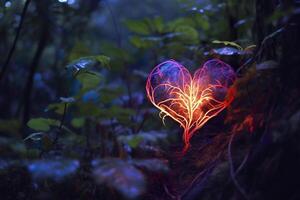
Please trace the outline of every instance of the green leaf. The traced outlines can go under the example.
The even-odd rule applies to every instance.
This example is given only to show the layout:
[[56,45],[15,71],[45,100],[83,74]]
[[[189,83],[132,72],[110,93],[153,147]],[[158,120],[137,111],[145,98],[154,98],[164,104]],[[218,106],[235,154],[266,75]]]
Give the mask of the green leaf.
[[137,145],[141,144],[139,143],[143,141],[143,138],[138,135],[133,136],[131,139],[129,139],[127,143],[131,148],[135,148],[139,146]]
[[109,110],[108,112],[111,112],[111,116],[116,118],[120,123],[129,123],[130,121],[130,117],[134,115],[135,114],[135,110],[127,108],[125,108],[117,106],[112,106]]
[[162,32],[163,32],[164,27],[163,18],[161,17],[157,17],[152,20],[153,21],[152,25],[153,24],[157,32],[161,33]]
[[150,31],[148,24],[144,21],[146,20],[126,20],[125,23],[126,27],[131,31],[135,33],[141,34],[144,35],[149,35],[151,33],[151,29]]
[[71,121],[72,126],[76,128],[80,128],[84,125],[85,121],[85,118],[81,117],[79,118],[73,118]]
[[178,38],[184,43],[187,44],[197,44],[199,40],[199,36],[197,30],[191,26],[186,25],[183,25],[176,27],[175,30],[177,33],[181,33]]
[[131,37],[130,41],[135,47],[140,48],[149,48],[153,47],[158,44],[158,43],[162,41],[162,37],[144,37],[135,36]]
[[105,67],[110,67],[110,59],[111,61],[110,57],[102,55],[96,55],[98,56],[93,56],[93,58],[96,58],[94,59],[101,63],[101,65],[103,65]]
[[127,49],[123,49],[117,46],[113,43],[105,41],[103,41],[101,47],[103,53],[104,51],[106,55],[110,56],[111,60],[110,63],[110,67],[111,71],[118,72],[122,71],[123,70],[125,65],[132,62],[134,59],[128,48]]
[[[81,116],[92,116],[97,117],[101,116],[102,113],[99,107],[92,103],[87,103],[79,102],[77,106],[78,106],[78,109],[79,113],[77,113]],[[107,113],[105,112],[102,114],[104,115]]]
[[167,134],[165,133],[158,132],[154,131],[151,131],[147,132],[141,132],[137,134],[133,135],[124,135],[118,136],[118,140],[123,143],[127,144],[131,147],[134,148],[138,147],[141,142],[150,143],[155,143],[161,140],[163,140],[167,138]]
[[195,23],[192,19],[188,18],[181,18],[177,19],[168,23],[168,30],[171,32],[175,31],[178,28],[176,27],[185,26],[195,27]]
[[145,20],[147,23],[149,27],[150,25],[152,32],[162,33],[164,29],[164,23],[162,17],[156,17],[152,19],[147,19]]
[[55,113],[59,114],[63,114],[64,110],[64,103],[52,103],[54,104],[49,104],[45,110],[45,112],[49,111],[50,110],[54,110]]
[[199,14],[195,16],[195,19],[197,26],[198,27],[204,30],[205,31],[209,30],[210,26],[208,19],[204,17],[204,15]]
[[27,126],[34,130],[39,131],[48,131],[50,130],[50,126],[57,126],[59,125],[59,121],[57,120],[46,118],[33,118],[28,121]]
[[76,42],[72,49],[71,50],[70,55],[69,53],[68,62],[73,61],[82,57],[88,56],[90,53],[90,49],[82,42]]
[[103,109],[97,108],[97,113],[94,113],[101,119],[117,119],[119,123],[129,125],[127,124],[131,123],[131,117],[135,115],[136,111],[134,109],[124,108],[120,106],[112,106],[106,109],[102,108]]
[[82,91],[84,92],[89,90],[94,89],[98,86],[99,86],[99,84],[102,79],[101,75],[98,73],[90,71],[84,71],[82,72],[77,74],[76,79],[80,81],[82,85]]
[[99,92],[101,93],[100,100],[101,102],[105,104],[109,104],[115,99],[119,98],[124,92],[124,88],[120,87],[112,88],[105,87],[101,88]]
[[227,46],[228,45],[235,47],[240,50],[244,50],[243,49],[241,46],[234,42],[226,41],[213,40],[212,43],[217,44],[223,44]]

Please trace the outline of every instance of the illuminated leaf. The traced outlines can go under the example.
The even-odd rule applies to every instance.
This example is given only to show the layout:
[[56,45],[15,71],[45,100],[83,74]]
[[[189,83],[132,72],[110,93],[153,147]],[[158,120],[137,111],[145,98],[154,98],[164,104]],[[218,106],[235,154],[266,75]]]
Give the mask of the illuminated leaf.
[[213,50],[212,49],[213,53],[220,55],[224,55],[228,56],[235,55],[240,55],[244,53],[244,52],[235,48],[231,47],[224,47],[220,48],[214,49]]
[[61,102],[66,103],[71,103],[75,102],[75,99],[72,97],[60,97]]
[[98,66],[99,64],[103,67],[105,67],[109,68],[110,66],[110,61],[111,61],[110,57],[102,55],[97,55],[95,56],[90,56],[82,57],[78,59],[74,60],[70,63],[68,64],[66,68],[69,69],[71,69],[75,74],[79,71],[84,69],[88,70],[90,68]]
[[95,66],[96,66],[97,62],[96,60],[92,58],[92,59],[89,57],[83,57],[81,58],[76,60],[67,65],[66,69],[71,69],[74,74],[76,75],[77,72],[82,71],[85,69],[91,68]]
[[228,41],[223,41],[215,40],[213,41],[212,42],[212,43],[217,44],[223,44],[227,46],[228,45],[235,47],[240,50],[244,49],[239,45],[237,43]]
[[33,133],[26,137],[24,140],[25,141],[29,139],[34,140],[34,141],[41,140],[43,136],[45,133],[43,132],[36,132],[38,133]]

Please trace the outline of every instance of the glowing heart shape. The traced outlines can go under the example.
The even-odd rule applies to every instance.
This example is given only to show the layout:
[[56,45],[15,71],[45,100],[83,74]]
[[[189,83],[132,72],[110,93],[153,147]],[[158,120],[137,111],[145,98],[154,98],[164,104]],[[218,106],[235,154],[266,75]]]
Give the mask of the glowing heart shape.
[[174,60],[170,60],[162,63],[155,67],[148,76],[146,87],[147,95],[149,99],[157,108],[161,110],[160,115],[163,119],[167,116],[178,122],[184,128],[183,139],[185,146],[182,152],[184,152],[190,147],[190,139],[196,131],[200,128],[210,119],[219,113],[230,104],[233,99],[233,95],[226,95],[228,94],[232,94],[229,90],[230,84],[231,86],[235,79],[235,72],[229,65],[217,59],[213,59],[208,61],[194,73],[194,77],[192,77],[188,70],[183,66]]

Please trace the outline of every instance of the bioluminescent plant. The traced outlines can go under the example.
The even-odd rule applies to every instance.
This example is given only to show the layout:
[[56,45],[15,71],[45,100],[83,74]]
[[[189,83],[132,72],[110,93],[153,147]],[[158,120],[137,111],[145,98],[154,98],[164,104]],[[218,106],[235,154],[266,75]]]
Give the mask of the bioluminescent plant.
[[195,72],[193,77],[185,67],[173,60],[169,60],[160,64],[153,69],[149,75],[147,80],[146,87],[147,95],[150,101],[161,111],[160,116],[164,122],[165,117],[169,116],[174,120],[179,123],[184,130],[183,135],[184,147],[183,152],[187,151],[190,145],[190,139],[196,131],[202,127],[207,121],[219,113],[230,104],[233,99],[233,94],[229,92],[229,88],[235,80],[235,71],[227,64],[215,58],[204,63],[204,65]]

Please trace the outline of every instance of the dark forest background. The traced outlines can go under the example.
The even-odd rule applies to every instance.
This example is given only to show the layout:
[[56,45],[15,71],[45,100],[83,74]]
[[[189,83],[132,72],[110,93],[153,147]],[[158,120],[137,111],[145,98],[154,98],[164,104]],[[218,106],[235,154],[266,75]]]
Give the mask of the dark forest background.
[[[300,175],[300,95],[299,91],[300,65],[300,0],[142,0],[0,0],[0,199],[145,199],[149,200],[170,199],[194,200],[201,199],[213,200],[222,199],[300,199],[299,181]],[[175,59],[193,72],[207,60],[212,58],[218,58],[231,65],[237,73],[237,79],[232,87],[236,89],[235,99],[229,107],[199,130],[191,140],[192,146],[184,156],[178,156],[184,144],[181,139],[182,129],[169,118],[163,126],[157,110],[146,97],[145,86],[148,74],[157,64],[168,59]]]

